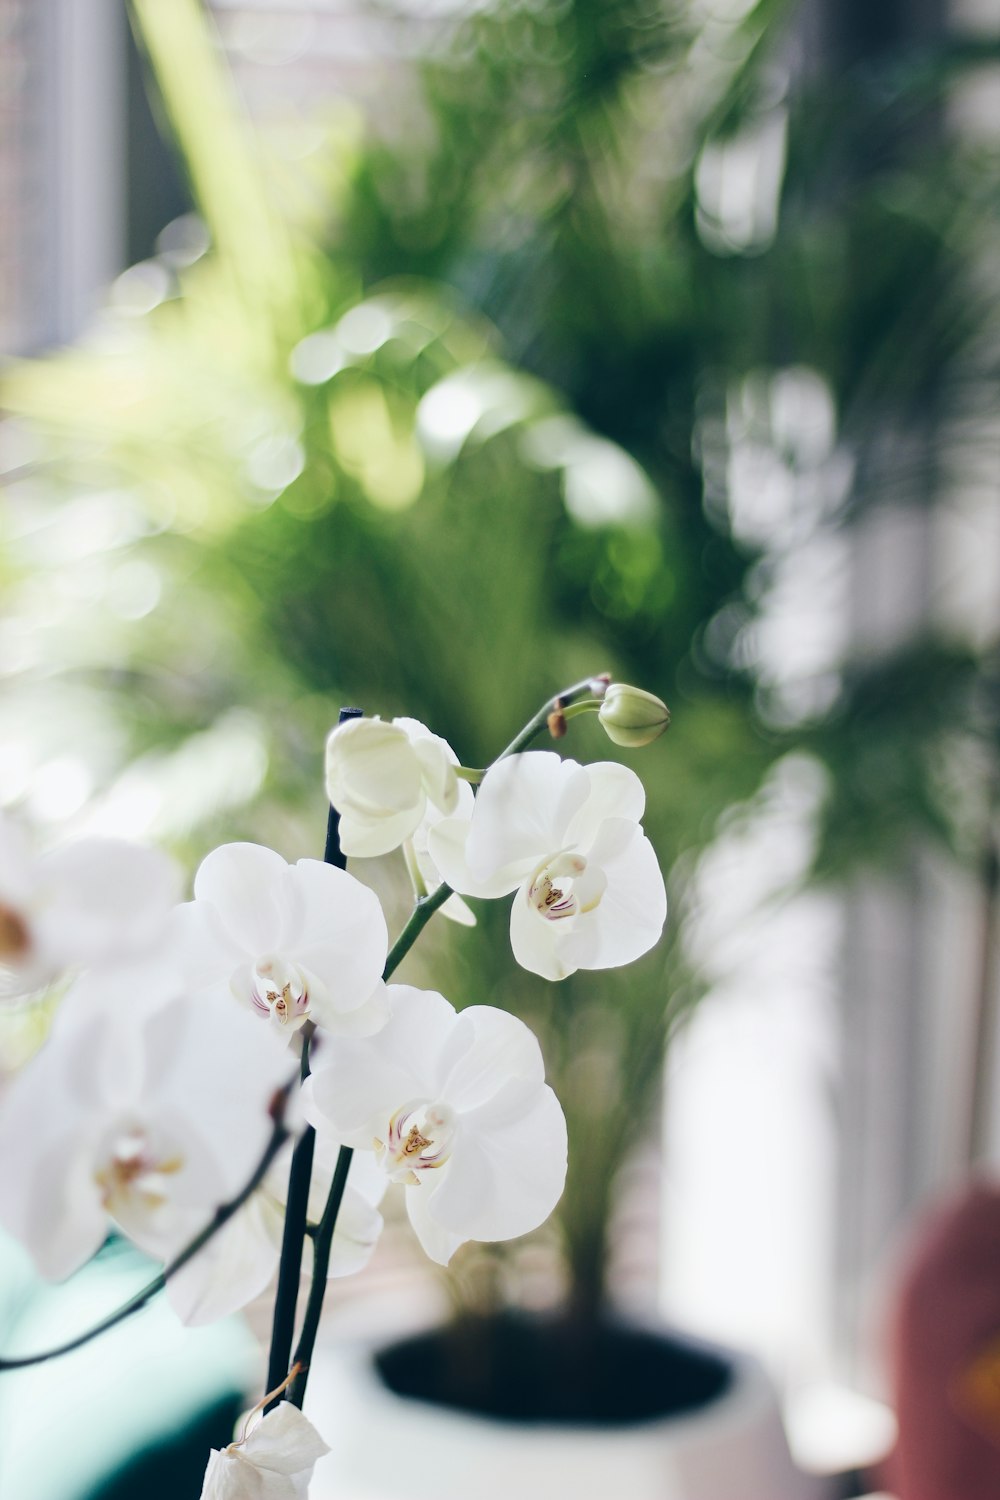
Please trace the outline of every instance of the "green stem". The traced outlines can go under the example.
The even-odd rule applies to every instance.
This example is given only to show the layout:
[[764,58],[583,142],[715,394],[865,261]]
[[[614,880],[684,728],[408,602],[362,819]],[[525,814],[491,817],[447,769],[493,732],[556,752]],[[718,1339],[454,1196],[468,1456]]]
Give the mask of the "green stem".
[[301,1332],[293,1361],[301,1366],[300,1372],[291,1385],[285,1398],[301,1409],[305,1394],[307,1379],[319,1326],[325,1294],[332,1241],[353,1155],[352,1147],[340,1147],[327,1202],[314,1238],[312,1279]]
[[594,683],[602,679],[589,677],[556,694],[549,700],[542,707],[515,737],[496,759],[502,759],[525,749],[537,735],[547,728],[549,715],[559,707],[565,710],[585,696],[593,698],[595,691]]
[[485,769],[481,768],[471,768],[459,766],[455,768],[455,774],[459,779],[475,785],[479,784],[482,780],[485,774]]
[[[218,1208],[209,1222],[164,1269],[160,1274],[113,1312],[87,1330],[62,1344],[37,1354],[0,1360],[0,1371],[26,1368],[74,1351],[133,1315],[147,1305],[165,1286],[222,1228],[239,1210],[261,1183],[278,1153],[289,1137],[289,1132],[283,1122],[284,1105],[277,1114],[267,1146],[252,1175],[236,1197]],[[281,1093],[285,1102],[292,1086],[290,1082]]]
[[[265,1390],[271,1393],[265,1399],[265,1415],[276,1405],[287,1382],[301,1280],[303,1252],[308,1228],[308,1210],[315,1146],[315,1129],[308,1124],[294,1150],[289,1175],[284,1221]],[[323,863],[345,871],[347,862],[340,841],[340,814],[331,804],[328,811]],[[310,1021],[302,1029],[302,1047],[299,1079],[303,1084],[310,1073],[310,1046],[315,1027]],[[352,707],[341,707],[338,718],[339,726],[362,716],[362,710]]]
[[389,978],[412,947],[414,943],[435,912],[440,908],[452,893],[452,889],[446,884],[442,882],[432,894],[417,900],[407,922],[389,952],[383,974],[384,981]]
[[[315,1143],[315,1130],[308,1125],[294,1148],[290,1169],[277,1284],[272,1320],[272,1331],[265,1390],[272,1391],[283,1382],[289,1367],[301,1271]],[[300,1085],[309,1075],[309,1058],[311,1037],[315,1028],[310,1021],[302,1029],[302,1047],[299,1075]],[[271,1396],[265,1404],[265,1414],[278,1402],[280,1396]]]
[[412,839],[408,838],[403,843],[403,854],[415,901],[419,901],[427,897],[427,887],[417,861],[416,854]]
[[573,719],[581,714],[598,711],[603,701],[601,698],[595,698],[582,699],[564,708],[563,717],[567,720]]

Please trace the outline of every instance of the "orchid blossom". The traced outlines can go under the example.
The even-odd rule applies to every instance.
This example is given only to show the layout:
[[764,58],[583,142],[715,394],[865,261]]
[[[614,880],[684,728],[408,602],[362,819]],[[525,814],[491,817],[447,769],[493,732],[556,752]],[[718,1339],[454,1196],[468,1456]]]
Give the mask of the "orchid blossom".
[[37,991],[71,969],[130,956],[150,944],[162,928],[178,892],[178,873],[172,861],[160,851],[121,840],[89,838],[67,843],[36,857],[22,827],[7,814],[0,814],[0,997],[19,997]]
[[213,996],[234,996],[253,1014],[268,1020],[285,1035],[300,1028],[307,1019],[332,1031],[373,1030],[384,1020],[384,989],[381,978],[389,943],[385,921],[377,896],[348,873],[316,859],[302,859],[292,866],[271,849],[251,843],[232,843],[217,848],[204,859],[194,880],[194,901],[177,908],[171,932],[173,959],[181,967],[187,989],[207,1001]]
[[28,1249],[41,1275],[60,1280],[82,1265],[102,1244],[112,1220],[147,1253],[165,1260],[206,1224],[216,1207],[233,1197],[247,1182],[272,1132],[269,1108],[276,1090],[288,1082],[289,1058],[272,1033],[232,1008],[204,1007],[197,999],[174,992],[170,974],[158,966],[144,974],[134,965],[87,975],[69,992],[42,1051],[15,1077],[0,1105],[0,1223]]
[[369,857],[389,853],[414,835],[430,805],[443,815],[453,815],[459,806],[458,759],[448,744],[416,720],[398,717],[390,722],[365,717],[351,719],[337,726],[328,737],[326,749],[326,788],[331,803],[340,815],[339,837],[342,850],[349,857]]
[[466,1240],[505,1240],[528,1232],[548,1217],[561,1195],[566,1173],[566,1124],[561,1107],[544,1078],[544,1065],[537,1041],[525,1024],[502,1010],[477,1005],[459,1013],[440,994],[399,985],[388,986],[388,1020],[380,1032],[368,1038],[342,1038],[320,1056],[302,1091],[306,1116],[348,1146],[373,1153],[387,1179],[405,1186],[408,1215],[426,1254],[443,1265]]
[[643,954],[660,938],[666,915],[666,888],[653,850],[640,825],[645,799],[641,782],[629,769],[608,761],[584,766],[542,750],[510,756],[495,763],[483,777],[471,819],[445,818],[429,831],[430,856],[449,885],[465,895],[497,898],[515,891],[509,934],[515,959],[525,968],[553,981],[579,970],[622,966]]

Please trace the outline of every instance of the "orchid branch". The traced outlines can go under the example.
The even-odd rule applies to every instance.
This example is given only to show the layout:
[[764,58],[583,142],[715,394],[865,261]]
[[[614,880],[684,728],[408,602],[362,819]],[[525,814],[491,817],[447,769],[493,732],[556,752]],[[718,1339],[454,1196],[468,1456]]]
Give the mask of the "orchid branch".
[[[307,1232],[308,1210],[315,1145],[315,1129],[309,1124],[296,1145],[291,1162],[268,1362],[266,1389],[272,1392],[265,1400],[265,1414],[277,1404],[281,1393],[277,1389],[289,1367],[300,1286],[304,1245]],[[346,868],[346,859],[341,848],[339,832],[340,814],[331,805],[328,815],[323,862],[341,869]],[[303,1083],[309,1074],[309,1052],[314,1026],[308,1021],[303,1029],[300,1079]],[[342,724],[360,716],[360,709],[341,708],[338,721]]]
[[312,1280],[300,1337],[295,1353],[295,1363],[300,1366],[299,1373],[291,1386],[285,1399],[301,1409],[324,1301],[332,1241],[353,1155],[353,1148],[341,1147],[338,1157],[326,1205],[314,1239]]
[[[353,1155],[353,1148],[341,1147],[323,1216],[313,1232],[313,1274],[300,1339],[295,1351],[295,1361],[302,1367],[284,1398],[301,1409],[303,1402],[324,1300],[332,1241]],[[417,895],[410,917],[389,952],[382,978],[387,981],[408,953],[434,913],[441,908],[452,893],[451,887],[443,881],[430,895]],[[605,679],[590,677],[564,690],[548,700],[497,758],[502,759],[525,748],[537,734],[550,725],[550,718],[582,698],[591,699]]]
[[[265,1415],[280,1398],[280,1387],[288,1367],[301,1272],[315,1144],[315,1130],[309,1125],[295,1145],[291,1163],[277,1285],[272,1320],[272,1332],[266,1386],[270,1393],[265,1401]],[[313,1025],[308,1021],[303,1029],[299,1078],[302,1083],[309,1074],[309,1052]]]
[[408,920],[389,952],[382,978],[387,981],[412,947],[414,943],[435,912],[441,907],[452,893],[451,887],[442,882],[431,895],[417,899]]
[[536,736],[549,726],[551,717],[558,714],[580,699],[599,697],[609,679],[602,674],[595,677],[589,677],[559,692],[546,702],[518,733],[496,759],[500,760],[524,750]]

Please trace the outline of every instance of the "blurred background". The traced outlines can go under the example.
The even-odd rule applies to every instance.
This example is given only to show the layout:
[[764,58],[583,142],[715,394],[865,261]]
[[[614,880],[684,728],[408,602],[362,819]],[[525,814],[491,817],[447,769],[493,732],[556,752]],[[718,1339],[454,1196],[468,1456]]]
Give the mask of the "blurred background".
[[[463,1251],[446,1291],[411,1293],[425,1275],[399,1223],[364,1277],[340,1290],[331,1326],[382,1328],[448,1302],[659,1313],[762,1358],[784,1394],[795,1451],[816,1469],[861,1466],[891,1441],[881,1329],[901,1239],[922,1204],[978,1165],[1000,1165],[997,816],[1000,793],[1000,22],[990,0],[307,0],[0,0],[0,579],[0,799],[51,837],[96,831],[161,840],[191,868],[214,843],[251,837],[294,859],[323,848],[322,741],[342,704],[421,718],[478,766],[558,687],[602,669],[665,697],[674,715],[668,738],[639,754],[616,752],[589,718],[572,723],[566,754],[627,759],[648,785],[647,827],[668,877],[673,914],[662,946],[629,972],[577,975],[553,992],[510,963],[502,913],[482,910],[479,930],[430,934],[408,972],[457,1000],[516,1008],[538,1030],[571,1127],[571,1176],[558,1225],[504,1251]],[[124,1342],[0,1391],[0,1492],[28,1500],[108,1496],[124,1436],[68,1471],[65,1452],[19,1469],[10,1437],[54,1398],[85,1419],[87,1392],[110,1380],[133,1440],[156,1441],[167,1413],[232,1421],[254,1339],[241,1325],[187,1336],[164,1313],[153,1362],[163,1384],[142,1415]],[[44,1299],[12,1247],[0,1307],[6,1333],[28,1348],[144,1271],[112,1244],[81,1286]],[[45,1010],[0,1015],[2,1067],[17,1068],[42,1038]],[[407,890],[393,862],[365,870],[400,922]]]

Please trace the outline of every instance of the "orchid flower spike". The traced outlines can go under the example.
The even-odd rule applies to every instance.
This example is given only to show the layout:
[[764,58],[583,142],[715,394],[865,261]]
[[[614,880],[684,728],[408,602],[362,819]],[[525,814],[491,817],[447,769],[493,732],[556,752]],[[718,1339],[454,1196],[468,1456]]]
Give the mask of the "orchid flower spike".
[[515,959],[526,969],[557,981],[580,969],[600,969],[625,965],[650,949],[660,937],[666,917],[666,888],[653,850],[640,825],[645,799],[642,784],[632,771],[611,761],[582,766],[547,750],[509,756],[493,764],[482,781],[471,819],[446,818],[429,831],[430,855],[450,886],[465,895],[497,898],[515,891],[509,934]]
[[474,1006],[459,1013],[439,994],[400,985],[388,986],[389,1018],[380,1032],[367,1038],[343,1038],[318,1056],[314,1072],[303,1087],[303,1109],[320,1134],[325,1130],[356,1150],[372,1153],[388,1180],[404,1185],[410,1221],[429,1258],[444,1265],[465,1240],[499,1241],[525,1234],[546,1220],[558,1201],[565,1181],[567,1150],[566,1123],[557,1098],[544,1080],[544,1066],[537,1040],[521,1020],[497,1008]]

